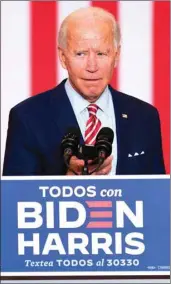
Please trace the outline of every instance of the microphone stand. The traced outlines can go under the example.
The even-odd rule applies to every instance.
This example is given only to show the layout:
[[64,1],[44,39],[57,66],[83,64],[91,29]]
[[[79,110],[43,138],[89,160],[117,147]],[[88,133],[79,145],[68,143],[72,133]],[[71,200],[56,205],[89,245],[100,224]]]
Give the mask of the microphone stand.
[[[96,168],[93,171],[89,172],[88,167],[88,160],[86,157],[84,160],[85,163],[83,168],[82,171],[82,175],[91,175],[98,170],[103,163],[105,159],[105,154],[106,153],[102,152],[100,153],[100,157],[99,157],[94,160],[98,160],[98,164]],[[75,175],[78,175],[74,170],[70,168],[69,163],[69,161],[71,157],[72,156],[70,151],[67,150],[69,149],[67,149],[64,155],[64,161],[67,168],[68,169],[72,171]]]
[[99,157],[95,159],[97,159],[98,160],[98,164],[96,168],[91,172],[88,174],[91,175],[98,170],[99,170],[100,167],[103,163],[106,157],[105,153],[106,152],[102,151],[99,153]]
[[82,171],[82,175],[91,175],[98,170],[103,163],[106,157],[105,153],[104,151],[100,151],[99,156],[99,157],[94,160],[98,160],[98,162],[97,166],[93,171],[89,172],[88,169],[88,160],[86,157],[84,160],[85,163]]
[[82,175],[89,175],[88,166],[88,161],[86,158],[84,161],[85,163],[82,171]]
[[99,159],[97,167],[92,171],[88,174],[91,175],[98,170],[99,170],[100,166],[103,164],[104,160],[105,159]]

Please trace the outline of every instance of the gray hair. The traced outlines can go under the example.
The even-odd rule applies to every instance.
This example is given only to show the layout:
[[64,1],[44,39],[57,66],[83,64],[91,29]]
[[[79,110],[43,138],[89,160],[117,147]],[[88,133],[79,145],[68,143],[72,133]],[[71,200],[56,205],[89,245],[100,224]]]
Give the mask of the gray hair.
[[104,19],[102,20],[110,20],[112,24],[112,31],[114,40],[114,44],[115,48],[118,48],[120,44],[121,38],[120,29],[118,23],[117,23],[115,18],[112,14],[105,10],[101,8],[97,7],[87,7],[85,8],[81,8],[73,12],[66,17],[63,21],[60,27],[58,35],[58,43],[59,47],[64,48],[66,48],[67,39],[66,41],[67,36],[67,32],[69,24],[69,21],[75,18],[79,19],[86,18],[87,15],[95,18],[99,17]]

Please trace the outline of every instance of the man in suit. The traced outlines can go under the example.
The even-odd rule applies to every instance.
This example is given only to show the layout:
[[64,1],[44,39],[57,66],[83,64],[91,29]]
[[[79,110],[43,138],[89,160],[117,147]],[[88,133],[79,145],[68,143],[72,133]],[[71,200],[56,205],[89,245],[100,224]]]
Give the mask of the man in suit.
[[[10,111],[3,175],[72,175],[74,170],[77,174],[81,174],[84,162],[75,156],[70,159],[70,170],[66,168],[61,151],[61,140],[69,127],[79,127],[82,135],[80,142],[91,145],[95,143],[96,136],[100,128],[107,126],[114,130],[114,139],[111,156],[107,158],[95,174],[100,175],[129,174],[165,174],[163,158],[160,125],[158,111],[154,107],[140,100],[114,90],[109,84],[120,54],[120,33],[119,28],[113,16],[103,9],[90,7],[78,10],[68,16],[63,22],[59,31],[58,46],[59,57],[62,65],[68,72],[68,79],[63,81],[55,88],[21,102]],[[89,170],[93,170],[95,166],[89,162]]]

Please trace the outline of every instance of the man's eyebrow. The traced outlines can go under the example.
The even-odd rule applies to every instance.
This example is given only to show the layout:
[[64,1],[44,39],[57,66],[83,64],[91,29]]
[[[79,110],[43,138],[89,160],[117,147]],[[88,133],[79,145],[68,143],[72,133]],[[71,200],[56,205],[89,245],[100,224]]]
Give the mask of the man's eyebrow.
[[103,49],[104,48],[100,48],[96,50],[96,52],[100,52],[109,53],[110,52],[110,48],[106,49],[105,48]]
[[74,50],[74,53],[83,52],[88,52],[88,50],[80,49],[76,50]]
[[105,49],[102,49],[104,52],[109,53],[111,49],[109,48]]
[[[97,52],[110,53],[111,49],[110,48],[104,49],[106,48],[98,48],[96,49],[95,47],[94,51]],[[88,53],[88,48],[87,50],[83,49],[77,49],[79,50],[74,50],[75,55],[77,53],[83,52],[84,53]]]

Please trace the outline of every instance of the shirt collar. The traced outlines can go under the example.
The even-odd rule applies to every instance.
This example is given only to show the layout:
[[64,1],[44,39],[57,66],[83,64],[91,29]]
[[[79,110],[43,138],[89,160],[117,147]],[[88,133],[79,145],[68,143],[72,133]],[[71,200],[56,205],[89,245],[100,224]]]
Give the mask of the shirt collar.
[[[80,113],[85,110],[90,103],[79,94],[72,86],[68,78],[65,84],[65,89],[71,103],[73,107],[76,114]],[[109,104],[109,94],[110,92],[108,86],[107,86],[100,97],[98,99],[96,102],[94,102],[102,111],[107,112]]]

